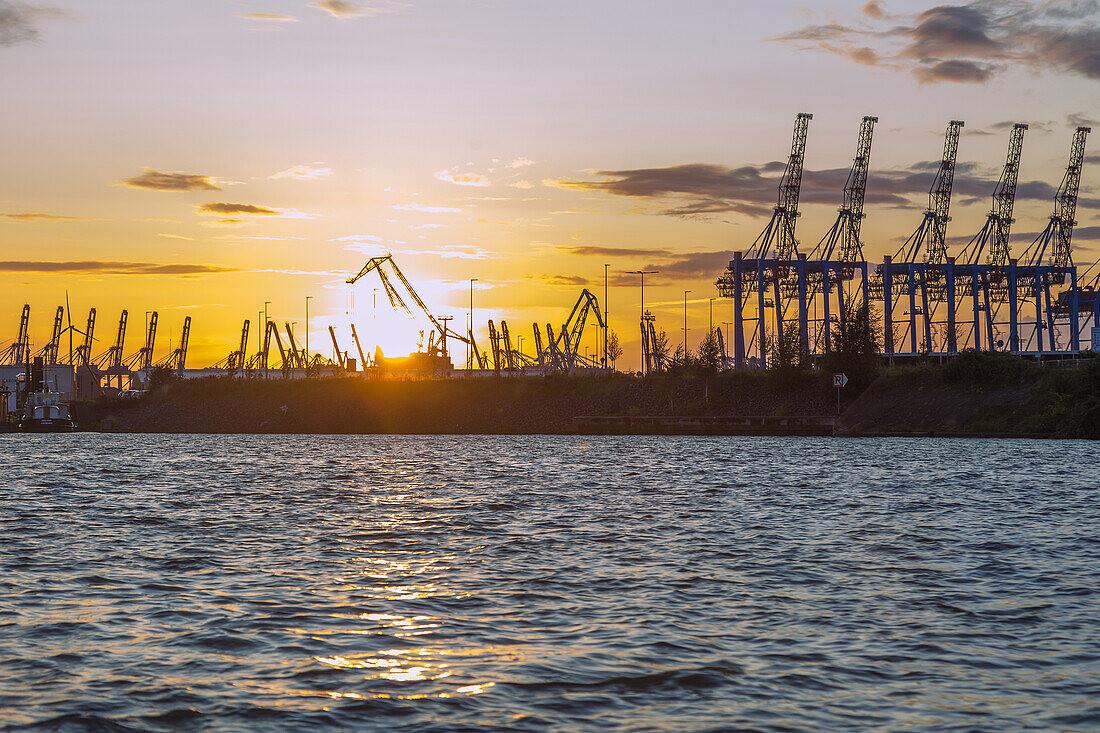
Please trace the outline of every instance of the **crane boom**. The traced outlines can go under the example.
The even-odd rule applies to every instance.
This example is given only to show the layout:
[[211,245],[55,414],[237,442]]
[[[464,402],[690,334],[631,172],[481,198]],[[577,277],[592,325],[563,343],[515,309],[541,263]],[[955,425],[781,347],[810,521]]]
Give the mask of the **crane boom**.
[[935,177],[929,190],[928,203],[921,222],[917,229],[902,245],[894,256],[895,262],[914,263],[923,248],[925,262],[936,267],[943,265],[946,257],[946,232],[950,216],[950,206],[959,140],[964,121],[951,120],[946,130],[943,155]]
[[776,248],[776,256],[782,260],[791,260],[797,256],[798,242],[795,233],[795,224],[799,215],[798,208],[809,122],[813,116],[808,113],[799,113],[796,117],[793,135],[791,152],[778,188],[779,195],[772,219],[765,231],[753,246],[754,256],[760,258],[766,258],[774,240]]
[[1065,174],[1054,199],[1054,207],[1046,228],[1032,243],[1025,252],[1024,259],[1032,265],[1040,265],[1049,248],[1049,260],[1052,267],[1064,269],[1072,265],[1072,241],[1073,229],[1076,224],[1075,215],[1084,158],[1086,136],[1092,129],[1088,127],[1078,126],[1075,131],[1071,144],[1070,155]]
[[986,264],[1000,268],[1007,264],[1009,256],[1009,238],[1013,221],[1013,212],[1024,133],[1028,128],[1027,124],[1015,123],[1011,132],[1006,161],[992,198],[992,205],[985,224],[978,234],[973,237],[964,250],[962,257],[972,264],[979,264],[983,252],[988,248]]
[[361,369],[364,369],[369,365],[366,359],[358,337],[356,329],[354,324],[350,324],[351,335],[355,344],[360,360]]
[[831,260],[835,249],[839,245],[839,261],[844,262],[855,262],[864,260],[860,238],[861,222],[865,216],[863,212],[874,126],[879,118],[872,116],[863,116],[857,140],[857,148],[853,163],[843,190],[843,202],[834,224],[815,248],[811,256],[814,259]]

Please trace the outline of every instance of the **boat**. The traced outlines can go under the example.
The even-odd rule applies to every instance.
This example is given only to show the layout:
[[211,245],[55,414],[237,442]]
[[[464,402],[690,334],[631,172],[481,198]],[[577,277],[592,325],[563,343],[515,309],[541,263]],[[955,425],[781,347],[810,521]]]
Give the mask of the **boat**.
[[73,432],[77,426],[71,417],[69,406],[61,403],[59,393],[44,391],[33,393],[28,397],[23,415],[18,422],[19,430],[23,432]]

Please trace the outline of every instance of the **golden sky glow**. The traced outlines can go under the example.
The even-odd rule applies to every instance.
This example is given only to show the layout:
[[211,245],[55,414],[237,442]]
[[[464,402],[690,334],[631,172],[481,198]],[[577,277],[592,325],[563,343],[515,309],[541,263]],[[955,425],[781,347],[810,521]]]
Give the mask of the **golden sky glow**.
[[[21,304],[32,304],[32,338],[42,344],[68,290],[75,324],[97,307],[99,351],[106,350],[121,308],[130,309],[129,352],[138,349],[143,312],[160,311],[159,359],[187,314],[193,317],[190,365],[209,365],[233,349],[243,320],[263,310],[304,330],[304,298],[310,294],[310,346],[327,354],[330,322],[350,352],[347,321],[355,321],[366,350],[380,342],[389,355],[413,349],[421,327],[393,317],[381,291],[373,313],[372,278],[350,291],[343,281],[372,256],[390,251],[433,310],[463,330],[472,277],[480,341],[488,318],[505,318],[530,350],[531,321],[561,323],[583,286],[602,296],[604,264],[609,264],[611,325],[623,336],[626,366],[637,365],[638,287],[630,269],[662,270],[646,282],[646,300],[677,343],[686,288],[693,345],[706,328],[714,279],[732,250],[751,244],[769,211],[795,112],[812,111],[799,238],[808,252],[832,222],[862,115],[877,114],[864,237],[869,258],[890,254],[917,225],[932,172],[919,165],[939,158],[946,121],[965,119],[950,237],[964,237],[979,229],[1007,142],[1006,121],[1028,121],[1013,242],[1018,253],[1045,224],[1075,125],[1100,119],[1100,69],[1080,50],[1097,47],[1099,17],[1085,2],[968,3],[934,11],[931,2],[803,2],[423,0],[376,2],[222,0],[16,3],[0,0],[3,177],[0,181],[0,345],[14,338]],[[1092,262],[1100,239],[1100,156],[1092,152],[1084,170],[1076,259]],[[729,301],[714,301],[714,323],[730,320]]]

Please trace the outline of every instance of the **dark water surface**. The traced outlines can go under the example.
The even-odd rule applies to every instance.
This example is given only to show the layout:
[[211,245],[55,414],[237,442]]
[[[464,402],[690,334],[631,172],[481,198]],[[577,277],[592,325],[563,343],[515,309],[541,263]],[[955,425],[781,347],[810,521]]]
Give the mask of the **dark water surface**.
[[1095,442],[631,437],[76,436],[0,436],[0,718],[7,727],[53,730],[304,730],[324,727],[389,730],[938,730],[1100,730],[1100,463]]

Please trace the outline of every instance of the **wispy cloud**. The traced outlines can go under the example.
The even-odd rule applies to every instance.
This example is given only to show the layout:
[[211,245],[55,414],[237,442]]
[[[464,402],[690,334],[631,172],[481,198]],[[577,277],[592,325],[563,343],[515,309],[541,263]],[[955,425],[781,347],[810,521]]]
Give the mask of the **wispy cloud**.
[[508,168],[513,169],[531,166],[535,164],[535,162],[525,157],[517,157],[511,161],[505,166]]
[[552,286],[569,287],[585,287],[589,281],[582,277],[573,275],[549,274],[540,274],[538,275],[526,275],[527,278],[543,281]]
[[310,6],[328,13],[334,17],[341,19],[351,19],[396,12],[409,4],[392,0],[379,0],[355,2],[348,0],[315,0]]
[[254,12],[252,13],[237,13],[236,17],[244,19],[271,22],[298,22],[299,19],[293,16],[279,13]]
[[296,165],[268,176],[269,179],[277,179],[312,180],[329,175],[333,172],[331,168],[323,167],[325,168],[306,165]]
[[0,214],[0,219],[15,221],[26,223],[46,223],[66,221],[102,221],[102,219],[90,217],[78,217],[52,214],[37,212],[29,212],[25,213],[4,213]]
[[10,0],[0,0],[0,46],[10,46],[22,43],[35,41],[40,37],[37,25],[38,20],[69,17],[71,13],[64,9],[50,6],[34,5],[23,2],[14,2]]
[[208,175],[176,172],[162,172],[152,168],[146,167],[140,175],[118,181],[113,184],[132,188],[160,191],[167,191],[222,190],[213,177]]
[[176,234],[168,233],[156,233],[158,237],[188,241],[194,241],[194,238]]
[[458,208],[439,206],[433,206],[411,203],[412,204],[393,205],[391,209],[402,211],[411,211],[423,213],[456,213],[462,210]]
[[921,83],[984,83],[1012,66],[1021,66],[1033,71],[1046,70],[1100,80],[1100,4],[1093,0],[976,0],[958,5],[935,5],[913,15],[890,15],[884,2],[872,1],[863,6],[861,14],[843,23],[830,18],[826,23],[808,25],[773,40],[835,54],[860,64],[908,71]]
[[66,261],[62,262],[42,261],[0,261],[0,272],[27,272],[73,274],[84,273],[92,273],[108,275],[187,275],[237,272],[237,269],[205,264],[163,264],[136,262],[102,261]]
[[450,170],[443,170],[435,173],[435,178],[442,181],[462,186],[470,186],[483,187],[491,185],[491,181],[485,176],[481,174],[472,172],[460,173]]
[[262,216],[277,216],[283,213],[278,210],[250,204],[230,203],[222,203],[215,202],[211,203],[206,203],[198,206],[197,210],[200,214],[213,215],[239,215]]
[[[660,205],[658,212],[669,216],[690,217],[737,213],[755,217],[767,216],[775,205],[777,184],[784,168],[781,161],[735,168],[712,164],[688,164],[668,167],[595,172],[602,180],[548,182],[559,187],[602,192],[620,196],[652,201]],[[872,170],[867,188],[867,204],[907,208],[926,193],[939,162],[930,161],[899,169]],[[806,204],[838,204],[840,192],[849,173],[847,168],[804,171],[800,199]],[[954,190],[959,203],[968,204],[987,199],[997,181],[995,174],[970,161],[957,164]],[[1017,188],[1017,200],[1051,200],[1056,190],[1050,184],[1040,181],[1022,181]],[[1100,199],[1081,197],[1078,205],[1083,208],[1100,208]]]

